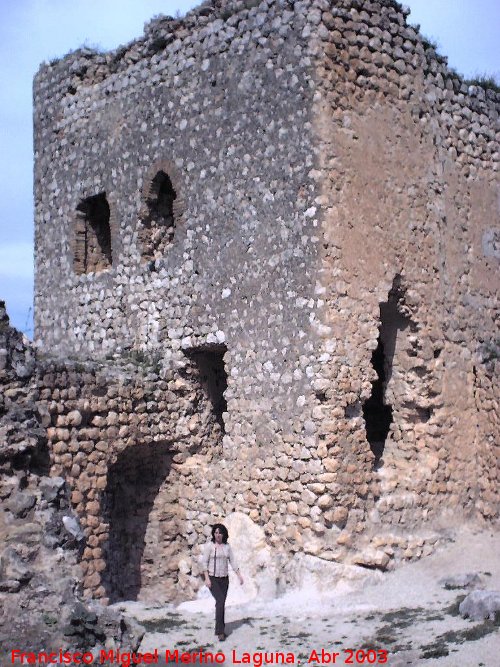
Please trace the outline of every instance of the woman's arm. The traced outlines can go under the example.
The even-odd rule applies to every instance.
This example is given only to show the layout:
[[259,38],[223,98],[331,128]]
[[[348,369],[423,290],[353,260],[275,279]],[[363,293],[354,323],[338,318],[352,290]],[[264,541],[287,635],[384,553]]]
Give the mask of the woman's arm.
[[244,582],[243,578],[240,572],[239,567],[234,556],[231,546],[229,544],[227,545],[228,549],[228,559],[230,563],[232,568],[238,577],[241,586]]
[[209,589],[211,586],[211,582],[209,577],[208,566],[209,568],[210,550],[212,545],[210,544],[206,544],[203,551],[202,562],[204,573],[205,584]]

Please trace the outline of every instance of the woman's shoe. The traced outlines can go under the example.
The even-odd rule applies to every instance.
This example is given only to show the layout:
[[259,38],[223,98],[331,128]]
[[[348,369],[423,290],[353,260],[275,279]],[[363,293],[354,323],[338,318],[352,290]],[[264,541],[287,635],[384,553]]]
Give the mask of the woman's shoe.
[[222,633],[218,635],[218,639],[221,641],[224,641],[226,638],[227,637],[225,633]]

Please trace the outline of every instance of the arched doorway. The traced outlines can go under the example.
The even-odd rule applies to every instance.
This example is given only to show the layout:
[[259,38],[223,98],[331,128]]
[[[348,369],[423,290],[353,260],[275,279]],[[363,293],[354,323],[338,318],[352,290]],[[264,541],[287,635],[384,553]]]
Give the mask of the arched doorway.
[[153,443],[145,445],[134,445],[124,450],[109,468],[107,486],[103,499],[103,511],[109,526],[109,532],[106,553],[106,567],[103,580],[110,602],[154,598],[167,600],[174,595],[178,570],[175,556],[183,546],[183,539],[180,530],[177,508],[177,492],[171,483],[172,452],[168,443]]

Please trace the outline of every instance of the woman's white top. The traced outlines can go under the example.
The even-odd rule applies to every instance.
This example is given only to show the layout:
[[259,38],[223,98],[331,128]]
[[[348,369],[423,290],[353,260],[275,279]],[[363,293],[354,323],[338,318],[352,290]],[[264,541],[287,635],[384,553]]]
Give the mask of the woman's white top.
[[230,563],[235,573],[239,569],[230,545],[228,543],[217,545],[211,541],[205,545],[203,553],[202,562],[204,570],[208,572],[210,576],[223,577],[228,576],[228,563]]

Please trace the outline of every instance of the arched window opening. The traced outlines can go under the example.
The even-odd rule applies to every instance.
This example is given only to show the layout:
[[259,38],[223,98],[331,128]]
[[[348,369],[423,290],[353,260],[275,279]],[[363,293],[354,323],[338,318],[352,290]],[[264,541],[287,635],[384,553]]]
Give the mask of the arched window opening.
[[142,258],[147,261],[155,260],[162,257],[166,249],[173,241],[175,229],[175,218],[174,203],[177,198],[177,194],[170,178],[162,169],[156,175],[151,182],[147,198],[147,211],[142,220],[140,231],[140,239],[142,247]]
[[112,254],[110,220],[110,208],[104,191],[102,193],[83,199],[77,207],[76,229],[74,253],[74,262],[75,272],[79,274],[102,271],[112,266]]

